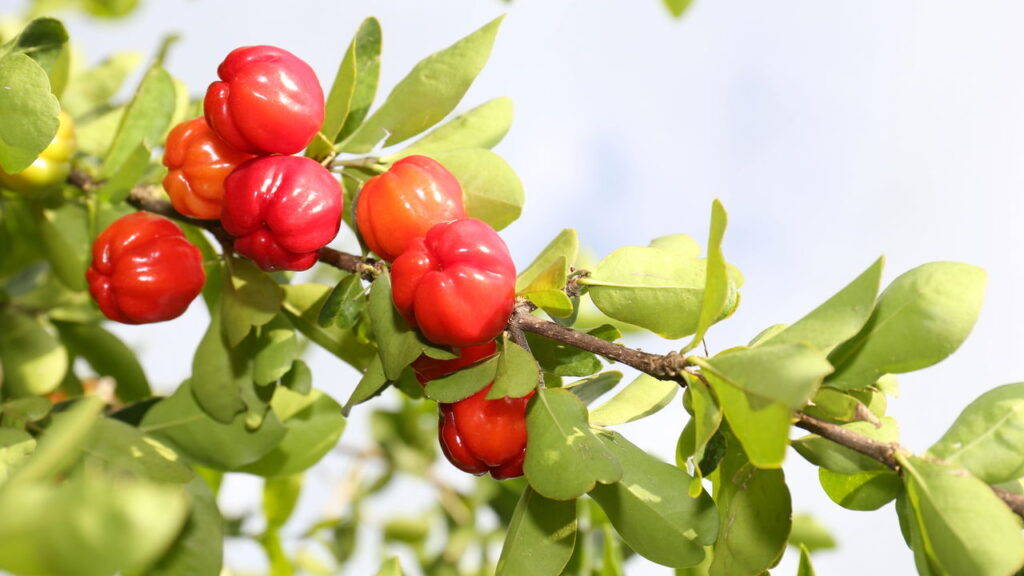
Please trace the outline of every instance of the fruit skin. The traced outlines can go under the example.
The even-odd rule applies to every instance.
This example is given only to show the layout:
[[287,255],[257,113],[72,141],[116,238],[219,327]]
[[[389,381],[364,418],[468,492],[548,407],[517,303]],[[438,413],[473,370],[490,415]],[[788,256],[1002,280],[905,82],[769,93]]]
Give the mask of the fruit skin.
[[111,320],[128,324],[138,324],[165,321],[180,316],[202,289],[205,279],[202,258],[199,249],[187,241],[181,229],[169,219],[143,212],[136,212],[120,218],[104,230],[95,240],[92,248],[93,260],[86,274],[90,292],[104,314]]
[[312,68],[305,62],[288,51],[273,46],[259,45],[238,48],[232,51],[218,67],[219,81],[213,82],[208,88],[204,102],[205,117],[213,130],[230,145],[242,151],[260,155],[297,153],[308,145],[323,123],[325,108],[323,91]]
[[178,124],[168,135],[163,159],[163,163],[169,170],[163,181],[163,185],[169,196],[173,206],[180,214],[199,219],[216,219],[220,218],[225,178],[238,166],[254,156],[231,147],[211,130],[203,116]]
[[9,174],[0,169],[0,187],[31,196],[42,196],[59,188],[66,180],[71,170],[71,159],[77,147],[73,120],[66,112],[62,111],[58,114],[59,124],[58,130],[51,142],[29,166],[20,172]]
[[317,261],[317,251],[331,241],[339,230],[343,202],[340,184],[327,169],[309,158],[290,156],[256,157],[237,167],[225,180],[225,193],[220,220],[225,230],[235,237],[234,248],[238,253],[250,258],[265,270],[306,270]]
[[477,219],[466,218],[434,225],[424,238],[414,239],[407,251],[394,261],[392,268],[392,295],[395,306],[410,325],[419,328],[427,339],[436,344],[461,348],[487,342],[502,332],[513,309],[515,294],[515,267],[506,245],[489,225]]
[[387,172],[369,179],[361,189],[356,206],[356,220],[362,238],[374,253],[384,260],[391,262],[404,252],[415,238],[424,236],[430,228],[436,224],[466,217],[461,186],[456,178],[439,163],[428,157],[415,155],[406,157],[394,163]]
[[[439,404],[439,443],[447,459],[458,468],[469,473],[479,475],[489,472],[496,480],[522,476],[527,436],[525,413],[529,399],[533,392],[521,398],[504,398],[487,400],[486,396],[490,388],[490,384],[482,390],[458,402]],[[451,360],[440,360],[422,356],[411,364],[417,378],[423,384],[461,369],[494,354],[496,350],[495,342],[491,341],[484,344],[459,350],[459,357]]]

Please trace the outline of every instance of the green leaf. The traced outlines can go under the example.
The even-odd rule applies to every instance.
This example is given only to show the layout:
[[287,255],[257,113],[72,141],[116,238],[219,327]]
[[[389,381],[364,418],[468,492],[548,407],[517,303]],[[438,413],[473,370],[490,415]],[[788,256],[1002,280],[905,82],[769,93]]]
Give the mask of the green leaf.
[[248,335],[252,328],[265,325],[275,317],[280,309],[283,295],[280,285],[271,277],[250,260],[238,258],[229,258],[227,269],[230,273],[230,282],[225,282],[221,301],[223,306],[222,321],[229,345],[234,348]]
[[141,53],[133,51],[125,51],[112,54],[96,66],[74,76],[61,97],[62,107],[74,117],[78,118],[98,107],[107,104],[121,89],[124,83],[140,64],[143,58]]
[[169,127],[174,115],[176,106],[176,93],[173,79],[167,71],[158,65],[153,65],[147,72],[122,117],[117,131],[101,167],[101,176],[110,177],[118,173],[126,162],[140,145],[145,145],[151,148],[158,144]]
[[325,119],[318,136],[311,142],[306,154],[310,158],[324,157],[330,152],[332,144],[352,132],[364,119],[375,95],[379,73],[382,36],[380,24],[376,18],[371,17],[363,20],[352,39],[340,64],[334,82],[326,100]]
[[403,574],[400,562],[398,557],[391,557],[383,563],[376,576],[402,576]]
[[308,283],[283,286],[285,294],[283,309],[290,322],[304,335],[330,353],[358,369],[363,370],[377,354],[376,349],[360,338],[354,330],[344,330],[336,326],[322,327],[317,324],[316,320],[330,292],[330,287],[315,283]]
[[871,314],[879,288],[885,258],[879,258],[876,262],[845,287],[820,306],[792,325],[771,337],[761,341],[759,345],[767,342],[771,344],[796,343],[801,342],[828,351],[838,344],[855,336],[864,326]]
[[60,108],[56,97],[52,94],[46,72],[31,57],[18,53],[0,57],[0,110],[4,111],[5,120],[0,127],[0,168],[9,173],[19,172],[28,167],[49,144],[55,135],[59,126],[58,115]]
[[815,572],[812,565],[810,551],[801,543],[799,547],[800,551],[800,560],[798,568],[797,576],[815,576]]
[[221,572],[223,553],[223,546],[210,544],[224,541],[223,527],[224,521],[217,506],[215,496],[208,484],[201,477],[195,477],[186,487],[186,492],[189,498],[190,508],[188,517],[183,528],[168,551],[162,555],[156,563],[146,571],[147,576],[175,576],[185,574],[200,576],[215,576]]
[[986,275],[982,269],[961,263],[938,262],[923,265],[908,271],[893,281],[882,294],[868,322],[856,336],[837,347],[828,358],[837,371],[828,379],[829,384],[839,389],[853,389],[867,386],[886,373],[903,373],[921,369],[939,362],[957,349],[972,329],[980,311],[986,283]]
[[847,422],[861,419],[860,411],[867,409],[860,400],[849,394],[826,386],[819,388],[812,399],[811,403],[804,408],[804,412],[817,418],[833,421]]
[[560,256],[546,269],[538,275],[521,291],[517,292],[517,296],[525,296],[535,305],[554,317],[561,318],[566,318],[572,315],[574,308],[572,301],[565,292],[569,268],[565,256]]
[[[841,474],[849,475],[886,469],[885,465],[867,456],[825,438],[815,435],[808,435],[793,441],[792,445],[796,451],[813,464]],[[884,417],[881,421],[881,426],[877,428],[872,423],[859,421],[843,425],[844,428],[882,443],[893,443],[899,440],[898,426],[896,420],[890,417]]]
[[47,416],[50,412],[52,405],[48,399],[36,396],[13,399],[0,404],[0,423],[4,426],[19,427],[28,422],[38,422]]
[[130,194],[132,190],[144,177],[150,168],[151,150],[147,144],[143,143],[130,152],[119,169],[108,178],[96,189],[95,194],[101,201],[113,204],[124,202]]
[[453,403],[466,398],[478,392],[495,380],[500,356],[496,355],[471,366],[445,376],[429,381],[424,388],[424,392],[427,397],[442,403]]
[[537,387],[540,377],[539,368],[531,353],[508,338],[507,334],[503,334],[503,339],[501,351],[497,361],[496,371],[493,384],[485,399],[492,400],[504,397],[517,398],[527,395]]
[[98,467],[107,467],[111,475],[126,474],[155,482],[187,483],[194,477],[193,473],[181,460],[177,453],[157,440],[146,435],[134,427],[110,418],[99,418],[92,427],[81,447],[86,463]]
[[5,396],[45,395],[55,390],[60,384],[69,368],[69,358],[66,350],[61,344],[44,326],[40,321],[18,311],[6,307],[0,311],[0,326],[4,326],[0,333],[0,364],[3,368],[3,389]]
[[362,314],[366,304],[362,282],[357,274],[349,274],[342,278],[331,292],[319,313],[317,323],[322,327],[335,325],[342,329],[347,329],[353,327]]
[[267,531],[275,531],[284,525],[292,515],[302,488],[303,476],[300,474],[269,479],[265,481],[263,493],[263,513],[267,523]]
[[564,387],[569,390],[581,400],[584,404],[588,406],[596,399],[612,389],[621,381],[623,374],[617,371],[608,371],[569,384]]
[[84,442],[88,433],[100,417],[104,406],[102,401],[94,397],[87,397],[76,401],[71,409],[54,416],[53,422],[39,441],[32,458],[21,467],[11,482],[21,482],[27,484],[44,480],[62,472],[78,458],[77,450]]
[[899,477],[893,472],[887,469],[864,472],[850,475],[833,472],[825,468],[819,468],[819,480],[825,492],[834,502],[847,509],[861,511],[868,511],[875,510],[892,501],[897,495],[902,487]]
[[281,381],[281,385],[294,392],[304,395],[309,394],[312,389],[312,372],[306,363],[300,359],[295,359],[290,370],[284,375]]
[[662,0],[665,6],[674,17],[679,18],[685,13],[692,3],[693,0]]
[[67,223],[68,218],[59,218],[58,214],[52,211],[39,209],[35,211],[35,218],[39,231],[43,251],[50,262],[53,272],[64,285],[71,290],[78,291],[84,291],[86,287],[85,277],[86,263],[78,248],[84,245],[80,243],[72,244],[71,239],[66,236],[70,228],[61,225]]
[[246,359],[240,354],[233,354],[224,338],[221,315],[216,309],[211,316],[209,327],[197,347],[192,362],[192,379],[190,387],[196,401],[204,412],[222,424],[229,424],[234,421],[236,415],[246,410],[246,404],[242,397],[242,387],[251,386],[251,371]]
[[532,488],[545,497],[556,500],[571,500],[591,491],[597,483],[608,484],[616,482],[622,477],[623,470],[615,456],[592,432],[587,421],[587,411],[582,402],[569,391],[560,389],[540,389],[529,402],[526,418],[528,434],[524,471]]
[[408,75],[397,84],[381,106],[367,120],[338,146],[341,151],[355,153],[368,153],[381,141],[387,146],[403,141],[422,132],[437,123],[456,107],[487,61],[502,18],[499,17],[470,35],[419,62]]
[[422,353],[424,346],[415,330],[406,323],[392,303],[391,278],[386,271],[375,279],[370,290],[368,309],[371,325],[378,344],[378,350],[386,377],[393,381],[398,379],[404,369]]
[[792,525],[789,537],[789,544],[811,551],[835,549],[837,545],[835,540],[827,528],[814,517],[808,514],[795,514],[792,518]]
[[599,426],[607,426],[631,422],[651,415],[657,412],[667,405],[675,396],[679,388],[679,383],[668,380],[661,380],[645,374],[640,375],[608,401],[591,412],[590,419],[592,424]]
[[133,350],[112,333],[97,325],[59,322],[54,322],[61,339],[73,354],[86,360],[97,374],[112,377],[116,383],[115,392],[118,398],[127,403],[139,401],[149,397],[152,393],[146,375]]
[[239,414],[228,424],[223,424],[209,417],[195,401],[189,382],[185,381],[173,394],[154,405],[146,414],[140,426],[141,430],[169,444],[192,461],[206,467],[227,471],[235,470],[259,459],[272,450],[284,437],[287,431],[271,410],[257,429],[250,429],[246,424],[245,415]]
[[532,333],[527,333],[526,338],[533,355],[543,370],[558,376],[573,377],[589,376],[601,370],[603,364],[593,353],[560,343]]
[[1019,520],[986,484],[954,467],[914,457],[898,457],[904,470],[903,478],[907,494],[907,501],[913,514],[913,522],[920,536],[923,550],[942,573],[957,574],[1012,574],[1024,565],[1024,537],[1021,533]]
[[510,165],[500,156],[489,150],[481,148],[467,148],[437,154],[433,157],[453,174],[462,186],[464,203],[468,216],[482,220],[497,230],[501,230],[519,218],[525,199],[525,194],[521,180]]
[[[7,48],[13,53],[21,53],[35,60],[50,78],[50,82],[54,87],[53,93],[59,94],[63,88],[62,84],[66,83],[68,62],[66,56],[62,57],[66,49],[68,34],[63,24],[57,19],[48,17],[36,18],[29,22]],[[63,82],[55,81],[63,76]]]
[[693,499],[679,486],[686,486],[692,479],[683,470],[654,458],[616,433],[606,432],[599,435],[603,444],[621,463],[623,472],[620,482],[607,485],[596,485],[590,494],[601,506],[618,533],[632,549],[649,560],[666,566],[682,568],[699,564],[705,557],[704,546],[714,543],[719,530],[718,514],[711,496],[703,491]]
[[563,258],[569,267],[574,265],[579,254],[579,242],[577,232],[573,229],[564,229],[541,251],[531,264],[524,269],[517,277],[516,288],[517,294],[522,292],[555,263]]
[[258,386],[268,385],[281,379],[291,371],[299,353],[299,346],[294,329],[284,316],[279,314],[272,320],[260,328],[252,367],[253,381]]
[[287,431],[282,440],[271,450],[258,460],[241,468],[240,471],[267,477],[290,476],[305,470],[321,460],[337,443],[346,426],[346,420],[342,415],[341,406],[329,396],[318,390],[302,395],[283,387],[278,387],[271,402],[271,408]]
[[667,251],[673,253],[682,258],[700,258],[702,251],[701,246],[690,235],[679,233],[659,237],[652,240],[649,244],[650,247]]
[[804,406],[812,397],[824,378],[833,370],[823,352],[801,343],[765,345],[754,348],[739,347],[727,350],[710,359],[694,358],[705,374],[709,373],[754,397],[760,398],[765,402],[779,403],[795,410]]
[[1020,450],[1024,442],[1024,383],[1016,383],[998,387],[983,394],[964,409],[951,427],[935,445],[928,449],[927,454],[964,468],[983,481],[989,484],[997,484],[1024,477],[1024,451]]
[[488,101],[477,107],[462,114],[432,131],[399,153],[383,158],[383,162],[393,162],[410,155],[423,155],[432,156],[449,151],[467,148],[476,148],[491,149],[502,140],[510,128],[513,117],[513,101],[507,97],[500,97]]
[[730,297],[731,295],[735,308],[735,294],[730,295],[730,284],[727,265],[721,246],[728,220],[727,215],[720,201],[716,199],[713,203],[709,235],[706,274],[700,312],[696,329],[691,342],[680,352],[684,353],[696,347],[703,339],[708,329],[716,321],[729,313]]
[[721,531],[714,545],[714,558],[710,571],[711,576],[755,576],[775,565],[781,558],[786,546],[791,526],[791,497],[782,470],[766,470],[757,468],[746,456],[741,448],[730,437],[725,457],[720,464],[715,492],[720,518]]
[[699,469],[707,447],[720,428],[723,415],[713,394],[708,386],[697,377],[685,377],[688,384],[690,402],[693,413],[692,421],[694,425],[694,437],[693,458]]
[[547,499],[528,486],[524,490],[511,519],[494,576],[559,576],[572,555],[577,535],[576,500],[563,501]]
[[379,356],[374,356],[359,382],[346,403],[343,410],[343,414],[347,417],[352,407],[362,403],[379,394],[389,382],[385,375],[382,363]]
[[33,453],[36,447],[36,440],[24,430],[6,427],[0,427],[0,487],[8,479],[13,471],[29,456]]
[[747,393],[709,372],[705,376],[717,396],[722,411],[734,435],[739,441],[753,464],[759,468],[779,468],[785,456],[792,413],[790,409],[783,405],[775,403],[767,403],[762,399]]

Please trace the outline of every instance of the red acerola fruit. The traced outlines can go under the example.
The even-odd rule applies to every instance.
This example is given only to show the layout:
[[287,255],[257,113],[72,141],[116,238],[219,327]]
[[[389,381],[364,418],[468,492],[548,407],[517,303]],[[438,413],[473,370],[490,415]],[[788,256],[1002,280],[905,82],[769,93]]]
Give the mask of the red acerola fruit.
[[394,163],[387,172],[369,179],[361,189],[356,206],[356,219],[360,234],[370,249],[382,259],[391,262],[404,252],[414,239],[425,235],[430,228],[436,224],[466,217],[461,186],[456,178],[439,163],[426,156],[408,156]]
[[104,230],[95,240],[92,251],[93,260],[86,274],[90,292],[104,314],[112,320],[128,324],[150,323],[173,319],[181,315],[202,289],[206,279],[200,250],[187,241],[181,229],[168,219],[143,212],[137,212],[120,218]]
[[461,348],[480,344],[493,339],[504,329],[514,307],[516,272],[508,248],[495,231],[484,222],[472,217],[434,225],[425,237],[413,240],[408,250],[395,260],[392,267],[392,295],[395,306],[411,326],[418,327],[427,339],[436,344]]
[[163,159],[163,163],[169,170],[162,183],[175,209],[182,214],[199,219],[216,219],[220,218],[224,187],[224,181],[234,168],[253,157],[253,155],[235,149],[222,140],[211,130],[203,116],[179,124],[168,135]]
[[325,107],[323,91],[312,68],[304,61],[287,51],[273,46],[249,46],[232,50],[218,68],[219,81],[213,82],[208,88],[204,102],[205,116],[213,130],[224,140],[237,149],[258,155],[281,154],[294,154],[306,147],[320,128],[324,120]]
[[439,405],[439,441],[443,452],[450,462],[463,471],[478,475],[489,472],[496,480],[522,476],[526,449],[527,433],[525,417],[528,402],[534,391],[521,398],[501,398],[487,401],[486,396],[490,389],[489,385],[480,391],[469,397],[455,403]]
[[292,156],[271,156],[252,159],[239,166],[225,179],[225,191],[221,220],[224,229],[236,238],[233,246],[238,253],[250,258],[265,270],[306,270],[317,261],[317,251],[331,241],[339,231],[342,207],[342,194],[339,182],[326,168],[309,158]]

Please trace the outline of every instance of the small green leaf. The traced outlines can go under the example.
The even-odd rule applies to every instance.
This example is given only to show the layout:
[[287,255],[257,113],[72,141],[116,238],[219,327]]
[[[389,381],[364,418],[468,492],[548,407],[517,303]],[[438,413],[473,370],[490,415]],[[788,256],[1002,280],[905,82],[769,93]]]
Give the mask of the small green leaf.
[[141,53],[133,51],[125,51],[112,54],[97,65],[72,77],[68,87],[61,96],[62,107],[75,118],[83,116],[101,105],[106,105],[121,89],[126,80],[140,64],[143,58]]
[[294,392],[303,395],[309,394],[312,389],[312,372],[306,363],[300,359],[295,359],[292,364],[291,368],[282,378],[281,385]]
[[850,283],[824,303],[795,323],[770,337],[760,341],[758,345],[768,342],[772,344],[795,343],[802,342],[826,351],[831,350],[834,346],[855,336],[863,327],[870,317],[879,288],[884,261],[884,257],[879,259]]
[[[74,242],[67,236],[72,229],[61,224],[66,224],[68,212],[64,211],[60,216],[53,211],[39,209],[35,211],[36,223],[39,230],[43,251],[50,262],[53,271],[59,280],[68,288],[74,291],[84,291],[86,287],[85,276],[86,264],[83,253],[78,250],[83,244]],[[80,221],[84,222],[84,212]]]
[[818,389],[810,403],[803,409],[806,414],[825,420],[847,422],[860,419],[859,410],[866,408],[861,401],[849,394],[826,386]]
[[549,267],[537,275],[533,279],[527,286],[517,293],[517,295],[526,297],[538,307],[554,317],[563,318],[569,317],[572,313],[574,308],[572,302],[565,292],[568,273],[568,265],[564,256],[558,256]]
[[828,358],[837,371],[827,380],[831,386],[842,389],[855,389],[869,385],[885,374],[910,372],[930,366],[942,360],[956,350],[969,334],[980,312],[986,283],[986,274],[982,269],[961,263],[937,262],[920,266],[905,273],[893,281],[881,296],[868,322],[856,336],[837,347]]
[[184,574],[199,575],[214,575],[220,572],[223,559],[223,546],[210,545],[224,540],[223,527],[224,521],[217,506],[215,496],[208,484],[201,477],[195,477],[186,487],[190,505],[189,515],[183,528],[168,551],[163,554],[156,563],[146,571],[147,576],[175,576]]
[[367,120],[339,145],[341,152],[364,153],[371,151],[377,143],[383,141],[385,146],[403,141],[422,132],[437,123],[456,107],[487,61],[502,18],[499,17],[451,46],[428,57],[417,64],[410,73],[397,84],[381,106]]
[[764,401],[782,404],[792,409],[798,409],[806,405],[825,377],[832,371],[832,367],[827,361],[823,352],[804,344],[765,345],[754,348],[739,347],[727,350],[709,359],[697,358],[693,359],[702,369],[704,373],[710,373],[751,395]]
[[621,478],[623,471],[618,460],[594,434],[589,427],[586,408],[575,395],[565,390],[555,389],[540,389],[530,400],[526,416],[528,436],[524,470],[532,488],[547,498],[558,500],[571,500],[591,491],[597,483],[608,484],[616,482]]
[[235,347],[248,335],[252,328],[265,325],[275,317],[280,309],[283,295],[280,285],[271,277],[250,260],[239,258],[229,258],[227,268],[230,275],[225,283],[221,301],[223,306],[222,321],[228,343],[231,347]]
[[690,402],[693,413],[692,421],[694,425],[694,448],[693,457],[698,467],[704,458],[706,449],[720,428],[723,415],[713,394],[708,386],[702,380],[687,375],[686,380],[688,384]]
[[341,406],[328,395],[316,389],[304,395],[292,391],[284,387],[278,387],[271,402],[272,410],[287,431],[282,440],[260,459],[242,467],[240,471],[267,477],[291,476],[307,469],[318,462],[336,445],[346,426],[346,419],[342,415]]
[[690,343],[681,351],[684,353],[696,347],[703,339],[709,327],[729,312],[726,307],[730,305],[730,296],[735,302],[735,294],[730,295],[730,281],[727,266],[721,246],[728,220],[727,215],[720,201],[716,199],[713,203],[709,235],[706,273],[701,308],[695,334]]
[[47,416],[52,408],[50,401],[43,397],[30,396],[26,397],[13,399],[0,404],[0,425],[12,427],[18,427],[28,422],[38,422]]
[[501,141],[510,128],[513,117],[513,108],[512,99],[505,97],[500,97],[488,101],[477,107],[462,114],[432,131],[399,153],[382,159],[389,163],[410,155],[424,155],[431,156],[449,151],[467,148],[476,148],[491,149]]
[[353,37],[339,66],[334,82],[326,100],[325,119],[318,136],[314,138],[305,155],[312,158],[325,157],[329,152],[333,143],[351,133],[363,120],[375,95],[379,73],[382,33],[379,21],[371,16],[363,21]]
[[29,456],[33,453],[36,447],[36,440],[25,431],[16,428],[0,427],[0,487],[9,478],[14,470]]
[[496,355],[481,362],[448,375],[429,381],[424,388],[424,392],[427,397],[441,403],[453,403],[466,398],[478,392],[495,380],[500,356]]
[[507,531],[505,541],[494,576],[559,576],[572,555],[577,535],[576,500],[563,501],[547,499],[527,486],[517,504]]
[[398,557],[392,557],[385,561],[382,565],[376,576],[403,576],[403,572]]
[[650,247],[667,251],[673,253],[682,258],[700,258],[702,251],[701,246],[690,235],[679,233],[659,237],[652,240],[649,244]]
[[176,92],[173,79],[167,71],[157,64],[148,70],[121,119],[117,132],[104,159],[101,170],[102,177],[110,177],[118,173],[126,162],[140,145],[146,145],[151,148],[159,143],[170,125],[176,109]]
[[906,487],[907,501],[913,514],[913,522],[920,536],[924,551],[942,573],[957,574],[1012,574],[1024,565],[1024,536],[1021,532],[1019,520],[984,482],[954,467],[914,457],[899,458],[904,471],[902,476]]
[[652,415],[668,405],[675,396],[679,388],[679,383],[668,380],[661,380],[645,374],[640,375],[608,401],[591,412],[590,419],[592,424],[599,426],[608,426],[630,422]]
[[60,384],[69,368],[68,352],[40,321],[18,311],[9,308],[5,308],[0,311],[0,326],[4,326],[0,333],[0,364],[3,368],[3,389],[6,396],[45,395],[55,390]]
[[284,316],[279,314],[272,320],[260,328],[254,357],[252,370],[254,383],[259,386],[264,386],[279,380],[292,370],[299,352],[299,345],[294,329]]
[[759,468],[779,468],[785,456],[792,413],[790,409],[783,405],[775,403],[767,403],[762,399],[749,394],[711,373],[706,373],[706,377],[717,397],[724,416],[736,438],[742,444],[752,463]]
[[533,355],[543,370],[558,376],[575,377],[589,376],[601,370],[603,364],[593,353],[560,343],[532,333],[527,333],[526,338]]
[[622,380],[623,374],[617,371],[608,371],[569,384],[563,387],[569,390],[581,400],[584,404],[588,406],[596,399],[612,389]]
[[86,360],[96,373],[113,378],[116,383],[115,394],[123,401],[129,403],[145,399],[151,396],[150,386],[143,369],[134,351],[116,336],[98,325],[54,322],[62,340],[73,354]]
[[824,468],[819,468],[819,480],[824,491],[834,502],[847,509],[861,511],[870,511],[880,508],[895,499],[901,488],[901,483],[899,477],[889,469],[876,470],[849,475],[836,473]]
[[342,329],[352,328],[360,317],[366,305],[362,283],[358,275],[354,274],[349,274],[342,278],[331,292],[319,313],[317,323],[322,327],[335,325]]
[[563,258],[569,267],[574,265],[579,251],[579,242],[577,232],[572,229],[564,229],[541,251],[531,264],[524,269],[517,277],[516,289],[517,293],[521,293],[556,262]]
[[272,450],[284,437],[287,431],[277,418],[273,411],[268,412],[261,425],[255,429],[248,428],[244,414],[240,414],[227,424],[223,424],[209,417],[195,401],[189,382],[185,381],[171,396],[160,401],[147,412],[140,427],[142,431],[166,442],[195,463],[218,470],[228,471],[235,470],[259,459]]
[[695,499],[679,488],[688,484],[692,478],[682,470],[654,458],[616,433],[606,432],[600,435],[602,443],[621,463],[623,472],[620,482],[607,485],[596,485],[590,494],[601,506],[618,533],[632,549],[649,560],[667,566],[681,568],[696,565],[703,561],[705,554],[703,547],[714,542],[719,530],[719,521],[714,502],[708,493],[701,491]]
[[370,290],[368,309],[371,325],[378,342],[378,352],[382,361],[385,376],[392,381],[397,380],[406,366],[420,356],[424,349],[424,345],[417,332],[406,323],[392,303],[391,280],[389,275],[386,271],[375,279]]
[[680,18],[685,13],[694,0],[663,0],[664,5],[675,18]]
[[85,441],[89,432],[100,418],[105,404],[96,397],[86,397],[75,402],[71,409],[54,416],[53,422],[39,441],[33,456],[18,470],[11,483],[19,482],[30,484],[56,475],[62,472],[78,458],[78,449]]
[[792,518],[792,525],[789,537],[789,545],[796,546],[811,551],[836,549],[837,543],[827,528],[814,517],[808,514],[795,514]]
[[802,544],[799,545],[800,553],[800,560],[798,568],[797,576],[815,576],[815,572],[812,565],[810,551]]
[[[816,435],[808,435],[793,441],[792,445],[796,451],[813,464],[841,474],[855,474],[886,469],[885,465],[867,456],[832,441]],[[881,426],[877,428],[871,423],[858,421],[842,425],[845,429],[883,443],[899,442],[898,426],[896,420],[890,417],[886,417],[881,420]]]
[[99,418],[90,430],[81,448],[87,464],[97,467],[106,467],[112,475],[126,474],[156,482],[187,483],[194,477],[193,473],[173,450],[157,440],[146,435],[134,427],[110,418]]
[[136,185],[143,179],[150,167],[151,149],[146,143],[142,143],[129,153],[119,169],[108,178],[96,189],[95,194],[101,201],[113,204],[124,202]]
[[300,474],[268,479],[265,481],[263,493],[263,514],[267,522],[267,531],[273,531],[283,526],[291,516],[296,506],[303,482],[303,476]]
[[517,398],[527,395],[537,387],[540,375],[538,366],[531,353],[511,340],[507,335],[503,335],[503,344],[497,363],[493,384],[485,399],[492,400],[504,397]]
[[382,363],[379,356],[375,356],[371,361],[369,365],[344,407],[343,414],[347,416],[353,406],[360,404],[379,394],[389,382],[385,375]]
[[64,54],[69,35],[63,24],[58,19],[46,17],[32,19],[8,47],[13,53],[20,53],[30,57],[38,63],[48,75],[55,94],[60,94],[63,87],[61,82],[54,81],[60,76],[66,81],[68,63]]
[[501,230],[519,218],[525,199],[523,184],[513,169],[501,156],[482,148],[467,148],[437,154],[433,157],[453,174],[459,181],[463,191],[463,199],[468,216],[485,221],[496,230]]
[[998,387],[983,394],[964,409],[951,427],[935,445],[928,449],[927,454],[944,460],[949,463],[963,467],[988,484],[997,484],[1024,477],[1024,451],[1020,450],[1024,443],[1024,383],[1016,383]]
[[292,325],[305,336],[333,355],[360,370],[364,369],[377,354],[376,349],[363,339],[353,330],[344,330],[336,326],[322,327],[317,324],[316,320],[330,292],[330,287],[316,283],[284,285],[285,298],[282,308]]
[[60,108],[56,97],[52,94],[46,72],[30,57],[18,52],[0,57],[0,110],[4,111],[5,120],[0,127],[0,168],[9,173],[19,172],[29,166],[49,144],[55,135],[59,126],[58,115]]
[[222,424],[229,424],[235,420],[235,416],[246,410],[246,405],[242,398],[242,388],[251,384],[251,375],[246,359],[237,354],[233,354],[224,338],[220,313],[215,310],[211,317],[209,326],[195,351],[192,363],[192,382],[190,387],[197,403],[204,412]]
[[714,545],[714,558],[710,570],[711,576],[755,576],[775,565],[781,558],[786,546],[791,526],[791,498],[782,470],[766,470],[757,468],[746,456],[740,446],[730,437],[725,458],[721,462],[715,491],[720,517],[721,531]]

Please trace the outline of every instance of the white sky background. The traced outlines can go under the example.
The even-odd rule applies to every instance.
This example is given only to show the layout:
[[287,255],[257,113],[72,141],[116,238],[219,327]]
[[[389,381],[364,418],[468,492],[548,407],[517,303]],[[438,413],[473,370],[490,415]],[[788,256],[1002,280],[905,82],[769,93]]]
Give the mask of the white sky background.
[[[498,150],[518,172],[528,192],[523,218],[501,233],[522,267],[562,228],[573,227],[597,254],[682,231],[705,243],[711,200],[721,197],[731,217],[724,252],[746,275],[741,309],[706,338],[711,353],[744,342],[769,324],[795,321],[853,278],[882,253],[887,257],[886,283],[913,266],[932,260],[958,260],[980,265],[989,272],[989,292],[976,331],[958,353],[937,367],[900,378],[903,394],[889,406],[901,424],[904,443],[921,452],[942,434],[964,405],[988,388],[1021,379],[1022,305],[1016,293],[1024,287],[1024,265],[1020,259],[1024,154],[1023,4],[1012,2],[754,1],[698,0],[684,21],[672,21],[657,0],[491,1],[483,0],[325,2],[144,0],[144,9],[127,22],[103,24],[68,17],[72,38],[92,61],[122,49],[156,50],[159,30],[183,34],[166,65],[198,94],[214,79],[216,66],[229,50],[247,44],[278,44],[312,63],[327,90],[350,37],[364,16],[377,15],[385,33],[380,99],[420,58],[455,41],[502,12],[508,13],[489,64],[459,111],[502,94],[514,98],[517,122]],[[848,512],[831,503],[818,486],[814,469],[793,453],[786,465],[796,512],[812,511],[838,535],[841,550],[815,556],[818,574],[913,573],[912,555],[902,542],[891,505],[872,513]],[[207,320],[200,304],[172,324],[117,329],[119,334],[143,347],[148,373],[156,385],[173,386],[188,376],[191,355]],[[676,402],[657,417],[625,429],[627,435],[668,460],[681,424],[682,410]],[[313,355],[314,382],[343,401],[356,382],[352,372],[327,354]],[[260,484],[239,479],[222,504],[232,512],[259,505],[239,497]],[[259,549],[232,544],[228,560],[237,565],[261,566]],[[318,512],[328,489],[322,486],[304,494],[303,509]],[[324,483],[345,469],[335,461],[309,475]],[[352,419],[345,441],[364,437],[365,411]],[[635,562],[628,574],[670,574],[668,569]],[[643,341],[646,350],[669,351],[671,342]],[[398,511],[413,498],[396,492],[390,506]],[[0,13],[21,7],[20,1],[0,0]],[[789,556],[777,573],[794,574],[795,564]]]

